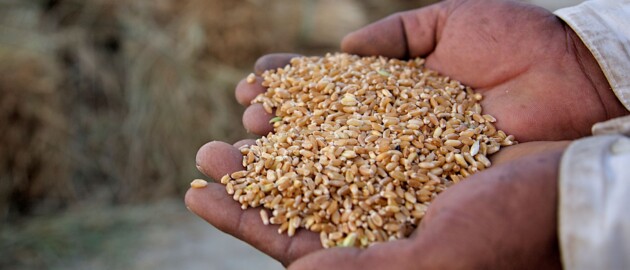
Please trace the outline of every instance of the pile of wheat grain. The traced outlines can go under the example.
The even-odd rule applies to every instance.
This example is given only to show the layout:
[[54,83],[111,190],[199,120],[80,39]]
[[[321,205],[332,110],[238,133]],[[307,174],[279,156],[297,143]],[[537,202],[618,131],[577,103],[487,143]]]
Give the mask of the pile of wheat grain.
[[404,61],[379,57],[361,57],[344,54],[330,54],[323,57],[295,57],[287,67],[265,72],[263,85],[269,90],[255,99],[254,103],[261,103],[268,112],[275,110],[274,131],[256,141],[256,145],[241,148],[245,170],[226,175],[221,180],[230,195],[241,204],[243,208],[263,206],[261,217],[265,224],[279,224],[279,233],[286,232],[291,236],[300,227],[320,233],[323,247],[342,246],[368,246],[372,243],[407,237],[419,223],[432,200],[442,191],[466,177],[491,165],[487,156],[497,152],[501,147],[514,144],[514,138],[495,128],[495,117],[483,115],[480,103],[482,96],[468,87],[425,68],[423,59]]

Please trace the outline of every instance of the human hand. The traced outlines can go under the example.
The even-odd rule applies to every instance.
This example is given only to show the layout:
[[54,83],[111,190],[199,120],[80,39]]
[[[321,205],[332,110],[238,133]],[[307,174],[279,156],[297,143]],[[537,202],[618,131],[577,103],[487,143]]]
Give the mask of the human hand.
[[[517,145],[504,149],[492,168],[474,175],[444,192],[433,202],[419,228],[410,238],[376,245],[364,250],[352,248],[335,248],[317,252],[321,247],[318,234],[302,229],[293,237],[277,234],[277,225],[264,226],[260,219],[259,208],[245,210],[225,192],[225,186],[211,182],[205,189],[190,189],[186,196],[186,204],[190,210],[218,228],[252,245],[285,265],[295,262],[291,269],[406,269],[427,268],[431,269],[474,268],[516,269],[521,268],[559,268],[556,231],[557,171],[561,155],[567,142],[536,142]],[[242,156],[235,146],[219,142],[212,142],[201,148],[197,157],[198,168],[210,177],[217,179],[226,174],[242,169]]]
[[[348,35],[342,42],[342,51],[362,55],[380,55],[397,58],[425,57],[427,67],[458,80],[484,94],[482,105],[485,112],[496,117],[498,127],[522,142],[539,140],[544,141],[573,139],[589,135],[591,127],[594,123],[621,116],[628,113],[615,96],[596,61],[574,32],[558,18],[544,9],[522,3],[496,0],[482,1],[450,0],[420,9],[395,14]],[[260,105],[254,104],[246,112],[243,119],[245,127],[254,133],[264,135],[272,129],[267,122],[272,116],[265,113]],[[266,91],[262,87],[241,83],[237,88],[237,96],[242,104],[248,105],[254,95]],[[289,62],[286,55],[273,55],[261,58],[258,64],[258,71],[285,65]]]
[[[359,269],[363,270],[376,269],[557,269],[561,268],[557,235],[557,183],[559,162],[566,145],[552,144],[550,150],[527,155],[518,159],[511,160],[474,175],[440,194],[430,207],[419,228],[407,239],[379,244],[364,250],[353,248],[333,248],[312,253],[294,262],[289,269],[299,270],[316,269]],[[509,147],[505,151],[515,149],[524,153],[527,143],[521,149]]]

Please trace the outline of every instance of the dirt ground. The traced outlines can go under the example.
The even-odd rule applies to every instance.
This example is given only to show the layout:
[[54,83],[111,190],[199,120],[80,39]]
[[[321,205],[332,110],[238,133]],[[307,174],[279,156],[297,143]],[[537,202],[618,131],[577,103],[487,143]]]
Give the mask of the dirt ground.
[[145,239],[142,245],[137,249],[137,253],[131,260],[130,269],[142,270],[173,269],[188,269],[192,270],[211,269],[254,269],[267,270],[284,269],[280,264],[266,255],[234,238],[221,232],[186,210],[182,204],[169,206],[177,211],[168,214],[172,219],[168,225],[156,224],[145,231]]
[[251,269],[270,270],[283,269],[282,265],[264,254],[234,238],[219,231],[187,210],[182,199],[168,199],[152,203],[120,207],[88,205],[50,216],[44,216],[31,218],[19,224],[5,227],[0,226],[0,269],[24,270],[28,269],[75,270],[105,270],[120,269],[143,270],[169,270],[173,269],[200,270],[230,270]]
[[[221,270],[254,269],[267,270],[284,269],[280,264],[266,255],[234,238],[216,229],[187,210],[182,201],[171,200],[143,207],[145,211],[151,212],[151,221],[138,231],[141,241],[129,244],[134,247],[126,254],[131,255],[118,258],[126,265],[126,269],[143,270],[169,270],[173,269],[204,270]],[[90,260],[75,262],[72,268],[77,270],[82,269],[104,270],[113,269],[107,256],[95,256]],[[164,217],[158,223],[156,217]]]

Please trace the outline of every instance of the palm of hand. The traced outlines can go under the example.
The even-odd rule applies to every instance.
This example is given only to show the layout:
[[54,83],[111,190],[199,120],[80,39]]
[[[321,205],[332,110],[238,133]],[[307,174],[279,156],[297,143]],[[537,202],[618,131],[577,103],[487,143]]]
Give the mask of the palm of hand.
[[[362,54],[379,54],[398,58],[424,56],[428,67],[459,80],[484,94],[483,106],[485,111],[499,119],[498,126],[521,141],[574,139],[588,135],[593,124],[619,115],[626,112],[609,89],[606,80],[591,55],[571,30],[552,14],[544,9],[519,3],[500,1],[447,1],[429,8],[397,14],[350,35],[345,39],[342,47],[347,51]],[[596,87],[604,88],[601,94]],[[616,105],[606,107],[602,103]],[[386,32],[383,28],[392,29]]]

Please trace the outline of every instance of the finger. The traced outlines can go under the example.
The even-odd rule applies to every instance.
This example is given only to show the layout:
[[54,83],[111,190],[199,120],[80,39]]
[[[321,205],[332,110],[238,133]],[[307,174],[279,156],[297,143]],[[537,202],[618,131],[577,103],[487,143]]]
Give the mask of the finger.
[[289,270],[342,269],[359,269],[363,270],[376,269],[417,269],[419,265],[413,263],[417,258],[417,254],[413,254],[412,246],[409,240],[398,240],[390,242],[375,245],[366,249],[350,248],[334,248],[318,251],[296,261],[290,265]]
[[445,16],[446,8],[446,4],[442,3],[438,3],[424,8],[397,13],[349,34],[343,39],[341,47],[343,51],[350,53],[361,55],[380,55],[388,57],[404,59],[404,58],[424,56],[433,51],[439,38],[441,23]]
[[241,80],[237,86],[235,92],[236,99],[242,106],[249,106],[254,98],[260,94],[266,92],[266,88],[261,85],[263,80],[260,76],[264,71],[283,67],[289,64],[291,59],[300,56],[297,54],[281,53],[269,54],[259,58],[254,66],[255,74],[257,74],[255,82],[249,84],[246,79]]
[[321,249],[321,244],[318,234],[305,230],[298,230],[293,237],[289,237],[285,234],[280,235],[277,231],[278,225],[264,225],[260,219],[260,208],[251,208],[245,211],[241,209],[240,204],[227,194],[223,185],[216,183],[210,183],[207,187],[200,189],[189,189],[186,195],[185,200],[187,207],[193,212],[220,230],[246,242],[277,260],[286,265],[298,258],[316,250]]
[[234,147],[238,149],[242,148],[241,147],[254,145],[256,144],[256,140],[254,139],[245,139],[240,141],[239,141],[233,144]]
[[231,145],[220,141],[213,141],[202,146],[198,151],[196,157],[196,164],[200,172],[215,180],[220,180],[225,175],[243,169],[242,162],[243,155],[238,149]]
[[[555,259],[557,246],[556,223],[556,184],[558,163],[562,154],[560,148],[543,153],[533,154],[478,173],[440,194],[431,204],[421,224],[422,231],[414,235],[419,250],[423,250],[422,255],[428,257],[433,269],[468,269],[487,268],[490,262],[498,269],[512,268],[516,265],[527,263],[532,269],[541,269],[541,267],[532,267],[537,263],[550,263],[557,267]],[[497,204],[498,200],[506,203]]]
[[255,98],[260,94],[266,92],[266,88],[261,85],[262,81],[262,77],[256,76],[256,79],[254,83],[248,83],[246,78],[240,81],[237,86],[235,92],[235,96],[238,103],[244,106],[249,106],[254,98]]
[[274,116],[273,114],[267,113],[264,109],[262,105],[257,103],[258,104],[253,104],[246,109],[243,115],[242,121],[244,126],[247,131],[255,134],[264,136],[273,130],[273,126],[269,122]]
[[298,54],[286,53],[275,53],[273,54],[268,54],[261,57],[256,61],[254,69],[256,74],[259,75],[263,73],[264,71],[272,69],[281,68],[289,64],[291,59],[297,57],[302,56]]
[[[186,195],[186,204],[189,209],[219,229],[240,239],[247,242],[253,246],[286,264],[292,261],[296,258],[314,250],[322,248],[318,234],[304,230],[300,230],[291,238],[285,235],[277,235],[278,226],[265,226],[260,219],[260,209],[250,209],[246,211],[241,210],[240,204],[229,196],[222,185],[215,183],[211,183],[204,189],[190,189]],[[197,164],[201,171],[210,177],[218,179],[225,175],[243,169],[241,161],[243,156],[237,148],[224,142],[215,141],[202,146],[197,155]]]
[[498,165],[504,163],[530,155],[538,154],[544,152],[557,150],[566,148],[572,141],[536,141],[534,142],[530,142],[522,143],[504,148],[500,151],[490,157],[490,159],[494,165]]

